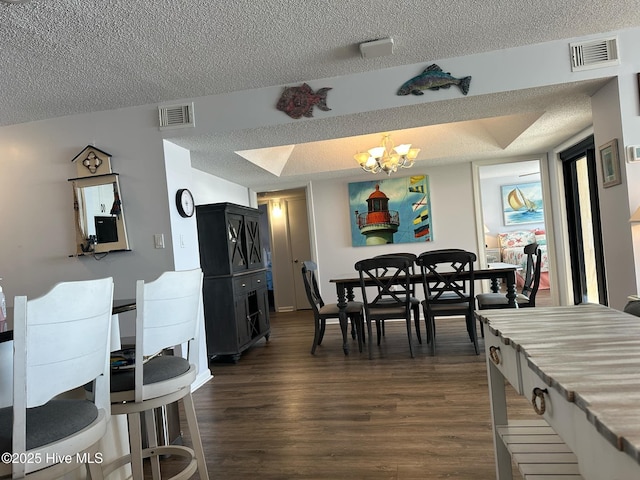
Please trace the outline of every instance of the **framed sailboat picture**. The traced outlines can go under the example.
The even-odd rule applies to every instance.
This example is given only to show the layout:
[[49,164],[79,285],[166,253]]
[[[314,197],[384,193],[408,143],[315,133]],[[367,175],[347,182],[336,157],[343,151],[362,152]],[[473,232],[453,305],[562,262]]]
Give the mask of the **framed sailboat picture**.
[[394,243],[427,242],[433,241],[433,235],[429,183],[427,175],[415,175],[408,177],[395,177],[362,182],[349,183],[349,202],[350,206],[352,246],[367,246]]
[[544,222],[543,204],[542,197],[542,190],[540,181],[532,183],[505,185],[501,187],[504,222],[505,226]]

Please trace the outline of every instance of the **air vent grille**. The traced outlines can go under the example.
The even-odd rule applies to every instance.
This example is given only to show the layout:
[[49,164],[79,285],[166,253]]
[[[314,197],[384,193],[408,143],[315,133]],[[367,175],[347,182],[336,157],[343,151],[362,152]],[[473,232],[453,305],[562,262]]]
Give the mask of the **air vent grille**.
[[194,127],[195,125],[193,111],[193,103],[190,104],[159,107],[159,112],[160,128],[163,129],[187,127]]
[[570,44],[572,63],[572,71],[576,71],[596,68],[600,68],[619,64],[619,60],[617,44],[617,37],[613,37],[587,42],[574,43]]

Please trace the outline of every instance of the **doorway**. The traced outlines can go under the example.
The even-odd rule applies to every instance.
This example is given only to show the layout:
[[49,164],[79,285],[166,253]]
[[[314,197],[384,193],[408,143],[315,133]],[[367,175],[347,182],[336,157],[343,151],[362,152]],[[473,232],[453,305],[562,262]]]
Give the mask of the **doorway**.
[[303,261],[311,259],[310,235],[307,210],[306,188],[258,193],[258,205],[266,213],[265,217],[268,225],[268,240],[269,250],[265,253],[270,262],[268,269],[272,281],[274,309],[278,312],[286,312],[310,308],[302,279],[301,269]]
[[[551,257],[547,242],[551,235],[547,228],[547,217],[544,212],[547,205],[544,195],[545,190],[540,159],[518,161],[506,162],[478,163],[477,174],[478,197],[476,203],[479,212],[478,223],[482,233],[480,248],[484,246],[484,255],[479,255],[479,260],[486,263],[501,262],[521,266],[520,272],[524,272],[526,261],[524,246],[530,243],[537,243],[542,253],[542,269],[538,299],[543,300],[544,305],[555,304],[556,296],[552,290],[556,272],[553,271],[555,263]],[[524,278],[520,274],[516,275],[518,291],[523,287]]]
[[573,296],[574,304],[593,303],[608,304],[599,206],[594,139],[591,136],[581,142],[563,151],[559,155],[562,165],[567,214],[570,261],[572,272]]

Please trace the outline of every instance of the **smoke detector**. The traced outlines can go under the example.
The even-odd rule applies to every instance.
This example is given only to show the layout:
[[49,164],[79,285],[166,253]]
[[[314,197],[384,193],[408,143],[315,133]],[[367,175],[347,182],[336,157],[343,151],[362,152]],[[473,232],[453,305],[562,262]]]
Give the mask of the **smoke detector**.
[[362,58],[372,58],[390,55],[393,53],[394,42],[392,38],[389,37],[381,39],[365,42],[359,44],[359,48],[361,53]]

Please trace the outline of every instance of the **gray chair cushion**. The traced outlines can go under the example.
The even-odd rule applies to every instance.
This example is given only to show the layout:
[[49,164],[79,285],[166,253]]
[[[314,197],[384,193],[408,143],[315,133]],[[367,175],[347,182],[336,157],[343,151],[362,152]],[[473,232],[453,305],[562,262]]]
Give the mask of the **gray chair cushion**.
[[[489,308],[493,306],[508,306],[508,300],[505,294],[501,293],[486,293],[484,294],[480,294],[476,296],[478,302],[479,308]],[[530,298],[520,293],[516,295],[516,302],[521,303],[528,303]]]
[[[180,356],[162,355],[153,358],[143,365],[143,384],[151,384],[167,380],[181,375],[187,372],[190,367],[188,360]],[[112,370],[111,381],[111,392],[120,392],[134,390],[135,386],[134,373],[134,369],[128,369],[126,370]]]
[[[325,316],[338,316],[339,312],[339,308],[337,304],[326,304],[319,309],[320,315]],[[363,304],[359,302],[347,302],[346,313],[349,314],[356,314],[362,312]]]
[[[81,430],[92,423],[98,417],[98,410],[94,404],[87,400],[62,399],[50,401],[44,405],[28,409],[26,421],[26,443],[27,451],[67,437]],[[0,408],[0,452],[12,452],[13,416],[13,407]]]
[[624,308],[624,312],[640,317],[640,301],[629,301],[625,307]]

